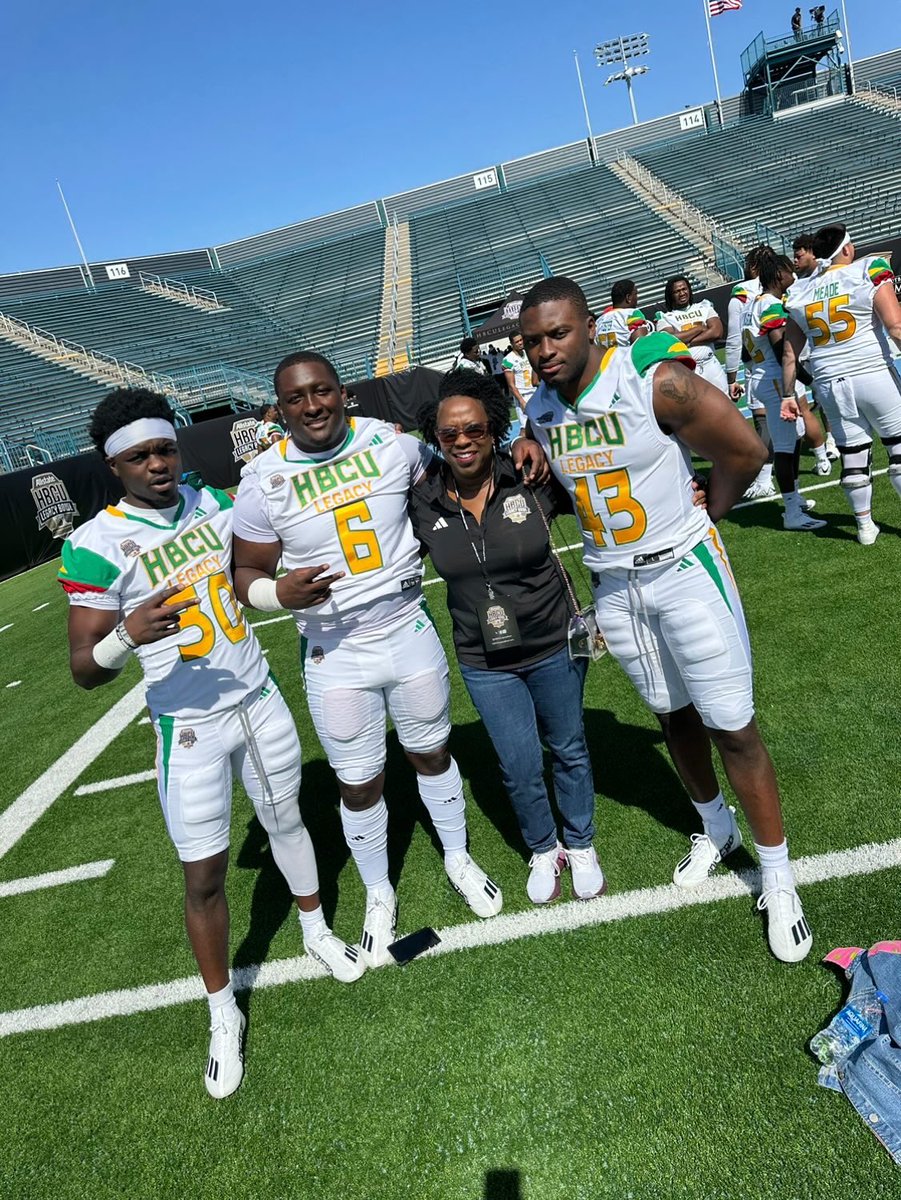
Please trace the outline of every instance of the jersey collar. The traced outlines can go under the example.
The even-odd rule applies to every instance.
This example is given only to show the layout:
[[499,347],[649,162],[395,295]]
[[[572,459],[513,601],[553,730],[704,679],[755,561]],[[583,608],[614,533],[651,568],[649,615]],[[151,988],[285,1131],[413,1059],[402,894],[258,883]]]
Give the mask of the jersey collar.
[[180,521],[186,506],[186,498],[184,492],[179,489],[180,493],[178,505],[175,512],[173,521],[169,522],[157,520],[156,521],[136,516],[130,512],[126,512],[112,505],[106,507],[105,512],[111,516],[144,524],[153,528],[164,530],[174,529]]
[[283,459],[287,462],[305,465],[319,465],[342,453],[350,444],[356,432],[356,419],[352,417],[348,421],[349,426],[346,438],[341,445],[327,452],[324,456],[319,458],[289,457],[289,449],[298,450],[290,435],[281,440],[277,445]]

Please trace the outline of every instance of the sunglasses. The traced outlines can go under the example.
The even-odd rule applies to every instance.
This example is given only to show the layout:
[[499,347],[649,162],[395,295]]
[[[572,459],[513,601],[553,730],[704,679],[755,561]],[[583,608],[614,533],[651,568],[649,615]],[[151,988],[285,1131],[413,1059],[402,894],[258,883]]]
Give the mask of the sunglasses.
[[438,442],[444,445],[453,445],[462,433],[467,439],[474,441],[480,441],[490,434],[489,425],[482,423],[470,423],[462,427],[438,427],[435,431]]

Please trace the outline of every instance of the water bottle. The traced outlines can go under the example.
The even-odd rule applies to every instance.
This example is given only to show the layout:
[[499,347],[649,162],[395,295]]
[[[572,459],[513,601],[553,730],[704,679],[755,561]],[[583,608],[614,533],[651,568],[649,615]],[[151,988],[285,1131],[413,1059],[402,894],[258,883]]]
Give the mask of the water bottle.
[[811,1039],[810,1048],[819,1061],[826,1065],[840,1062],[857,1046],[868,1037],[874,1036],[877,1031],[887,997],[879,991],[856,1004],[847,1003],[838,1013],[829,1025]]

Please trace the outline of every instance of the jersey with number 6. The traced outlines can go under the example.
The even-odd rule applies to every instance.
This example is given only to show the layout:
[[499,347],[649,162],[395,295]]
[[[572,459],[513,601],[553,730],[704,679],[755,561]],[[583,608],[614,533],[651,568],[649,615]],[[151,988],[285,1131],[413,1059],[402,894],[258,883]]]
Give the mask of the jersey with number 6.
[[653,378],[659,362],[678,361],[694,369],[695,362],[684,343],[659,331],[638,340],[631,347],[612,349],[603,356],[600,373],[571,405],[543,382],[526,407],[533,435],[545,451],[554,474],[572,496],[582,533],[584,562],[591,568],[652,566],[681,557],[704,537],[710,525],[704,509],[693,505],[693,470],[688,449],[660,428],[653,410]]
[[893,274],[889,264],[883,257],[869,257],[844,265],[836,265],[797,281],[789,290],[785,298],[785,305],[789,315],[807,336],[810,347],[809,366],[814,379],[823,381],[875,372],[892,365],[892,357],[884,328],[873,310],[874,296],[880,287],[893,284]]
[[235,508],[235,534],[253,543],[282,541],[282,563],[288,569],[328,564],[329,574],[343,570],[345,576],[332,586],[330,598],[321,604],[294,612],[299,629],[306,634],[312,629],[332,630],[379,623],[404,600],[418,599],[422,573],[420,550],[408,513],[409,487],[418,480],[432,456],[428,448],[407,434],[397,434],[390,424],[371,418],[351,419],[343,444],[324,455],[312,456],[298,448],[290,436],[253,460],[243,473]]
[[148,706],[154,716],[198,717],[237,705],[246,696],[262,686],[267,674],[266,662],[234,596],[231,573],[232,543],[232,499],[226,492],[207,487],[197,489],[182,484],[173,520],[167,521],[154,510],[110,506],[75,530],[64,543],[58,577],[72,604],[112,611],[124,617],[161,590],[176,585],[183,589],[174,600],[198,598],[199,604],[181,612],[179,633],[140,648],[136,652],[144,673]]

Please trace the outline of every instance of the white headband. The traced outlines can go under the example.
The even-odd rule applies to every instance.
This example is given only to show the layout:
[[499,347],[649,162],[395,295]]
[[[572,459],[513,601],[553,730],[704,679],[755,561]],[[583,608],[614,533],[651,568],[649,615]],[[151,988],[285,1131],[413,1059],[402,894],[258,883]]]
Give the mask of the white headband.
[[846,232],[841,242],[830,257],[816,259],[820,266],[825,269],[832,265],[844,248],[851,243],[851,236],[849,232]]
[[140,418],[116,430],[104,443],[104,451],[107,457],[111,458],[127,449],[146,441],[157,439],[177,441],[175,427],[169,421],[159,418]]

